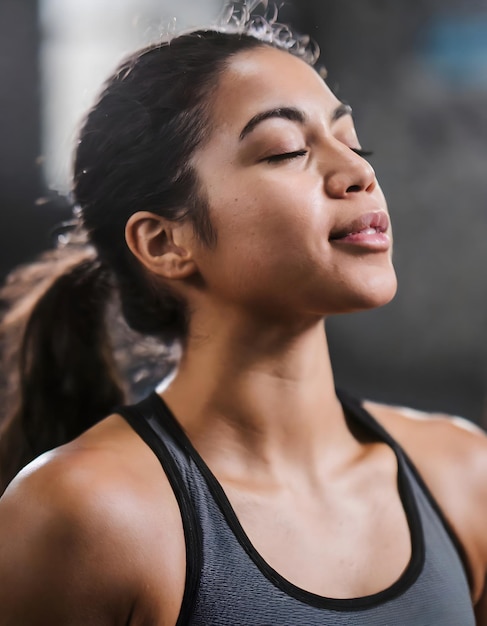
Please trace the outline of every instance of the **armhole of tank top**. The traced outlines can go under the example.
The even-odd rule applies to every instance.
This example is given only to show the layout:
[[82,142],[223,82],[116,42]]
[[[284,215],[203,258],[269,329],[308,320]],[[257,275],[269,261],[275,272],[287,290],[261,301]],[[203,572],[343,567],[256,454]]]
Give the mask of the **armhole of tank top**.
[[472,589],[473,579],[466,552],[458,536],[442,510],[434,496],[422,477],[418,469],[404,450],[399,444],[387,431],[362,405],[357,399],[342,390],[336,390],[343,404],[351,410],[357,411],[368,424],[388,443],[400,453],[423,493],[445,530],[457,553],[463,568],[470,589]]
[[404,459],[415,478],[419,486],[423,492],[430,505],[438,517],[455,549],[463,568],[469,589],[473,590],[473,578],[466,552],[464,547],[456,532],[447,518],[436,499],[422,477],[419,471],[413,462],[405,452],[401,449]]
[[193,612],[199,586],[202,562],[202,542],[201,529],[187,488],[175,461],[164,442],[158,437],[136,406],[125,406],[116,408],[116,413],[122,416],[142,439],[151,449],[158,459],[170,483],[179,507],[182,521],[185,543],[186,563],[185,586],[180,611],[175,626],[186,626]]

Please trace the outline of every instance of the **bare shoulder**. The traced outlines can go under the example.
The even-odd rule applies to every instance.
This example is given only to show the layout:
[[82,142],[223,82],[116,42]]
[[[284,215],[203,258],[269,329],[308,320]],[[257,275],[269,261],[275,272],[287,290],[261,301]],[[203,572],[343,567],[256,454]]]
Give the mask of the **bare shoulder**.
[[[41,457],[27,466],[9,486],[0,501],[0,604],[7,624],[35,625],[48,623],[109,625],[129,622],[135,605],[140,603],[142,591],[156,579],[168,589],[168,614],[176,601],[184,570],[184,543],[178,507],[162,469],[150,451],[118,416],[113,416],[73,442]],[[177,562],[181,562],[182,572],[178,579]]]
[[411,409],[366,402],[364,406],[400,444],[414,463],[457,534],[467,553],[474,578],[474,596],[479,597],[485,582],[487,570],[487,487],[487,436],[485,432],[467,420],[458,417],[441,414],[431,414]]
[[429,413],[405,407],[386,405],[368,401],[364,403],[365,408],[390,432],[407,451],[415,455],[426,451],[429,459],[437,459],[464,460],[463,470],[472,472],[472,479],[477,478],[479,473],[475,471],[477,464],[481,464],[479,469],[485,469],[483,464],[487,463],[487,434],[480,428],[471,422],[463,418],[440,413]]

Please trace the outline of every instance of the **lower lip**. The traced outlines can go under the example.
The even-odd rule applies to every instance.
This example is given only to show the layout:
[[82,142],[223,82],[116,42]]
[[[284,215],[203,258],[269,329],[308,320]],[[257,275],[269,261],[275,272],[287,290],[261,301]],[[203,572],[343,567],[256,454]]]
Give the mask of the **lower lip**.
[[375,251],[386,251],[390,248],[391,242],[390,238],[388,234],[379,232],[371,233],[362,233],[353,233],[341,238],[331,240],[332,243],[342,244],[346,244],[369,249]]

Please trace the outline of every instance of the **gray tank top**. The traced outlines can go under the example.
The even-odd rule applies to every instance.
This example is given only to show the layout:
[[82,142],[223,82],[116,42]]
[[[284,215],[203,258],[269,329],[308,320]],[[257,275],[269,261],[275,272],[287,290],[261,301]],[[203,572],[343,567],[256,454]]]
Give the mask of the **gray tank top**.
[[388,588],[368,596],[349,599],[328,598],[304,590],[286,580],[263,559],[253,546],[239,522],[221,486],[197,452],[168,408],[155,392],[138,404],[118,410],[158,457],[175,493],[182,516],[186,546],[186,585],[177,626],[430,626],[476,626],[461,547],[435,501],[403,450],[359,403],[344,393],[338,393],[348,419],[357,422],[367,429],[375,439],[387,443],[396,454],[398,466],[398,489],[410,529],[412,552],[410,561],[400,578]]

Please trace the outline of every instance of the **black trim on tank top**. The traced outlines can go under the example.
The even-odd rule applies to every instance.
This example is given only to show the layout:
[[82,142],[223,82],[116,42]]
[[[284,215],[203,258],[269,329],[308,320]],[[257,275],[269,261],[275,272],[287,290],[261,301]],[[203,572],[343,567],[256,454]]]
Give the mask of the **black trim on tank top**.
[[444,528],[457,553],[462,564],[470,591],[473,589],[473,576],[465,549],[458,536],[427,485],[412,460],[375,418],[370,414],[356,398],[341,390],[337,390],[337,394],[344,405],[346,404],[353,409],[353,416],[357,418],[368,426],[375,432],[389,443],[393,447],[397,447],[400,451],[415,479]]
[[[397,464],[397,477],[398,491],[409,528],[411,548],[411,555],[408,564],[397,580],[385,589],[370,595],[352,598],[332,598],[319,595],[301,588],[286,579],[267,563],[253,545],[241,524],[221,485],[192,444],[184,430],[162,398],[154,391],[149,397],[152,401],[152,408],[160,418],[164,430],[173,438],[183,451],[193,459],[206,482],[213,497],[234,535],[242,547],[264,576],[275,586],[290,596],[310,606],[338,611],[358,611],[372,608],[401,595],[414,584],[424,567],[425,553],[423,530],[416,501],[404,469],[405,461],[402,457],[402,451],[384,430],[385,437],[380,426],[377,430],[370,423],[370,429],[390,446],[396,456]],[[347,398],[341,398],[342,394],[337,394],[347,414],[356,417],[348,405]],[[368,421],[359,417],[358,421],[368,426]]]
[[145,405],[150,412],[152,407],[151,396],[136,405],[117,407],[115,412],[123,417],[155,454],[159,461],[170,483],[178,504],[182,521],[185,543],[186,562],[185,579],[185,586],[179,615],[175,626],[186,626],[193,612],[199,586],[202,567],[202,534],[201,527],[183,478],[171,454],[164,443],[157,435],[148,423],[144,415]]
[[432,508],[438,517],[455,549],[462,565],[469,589],[473,591],[474,585],[474,580],[469,561],[465,549],[456,532],[445,515],[416,467],[408,456],[404,454],[408,466],[429,503]]

